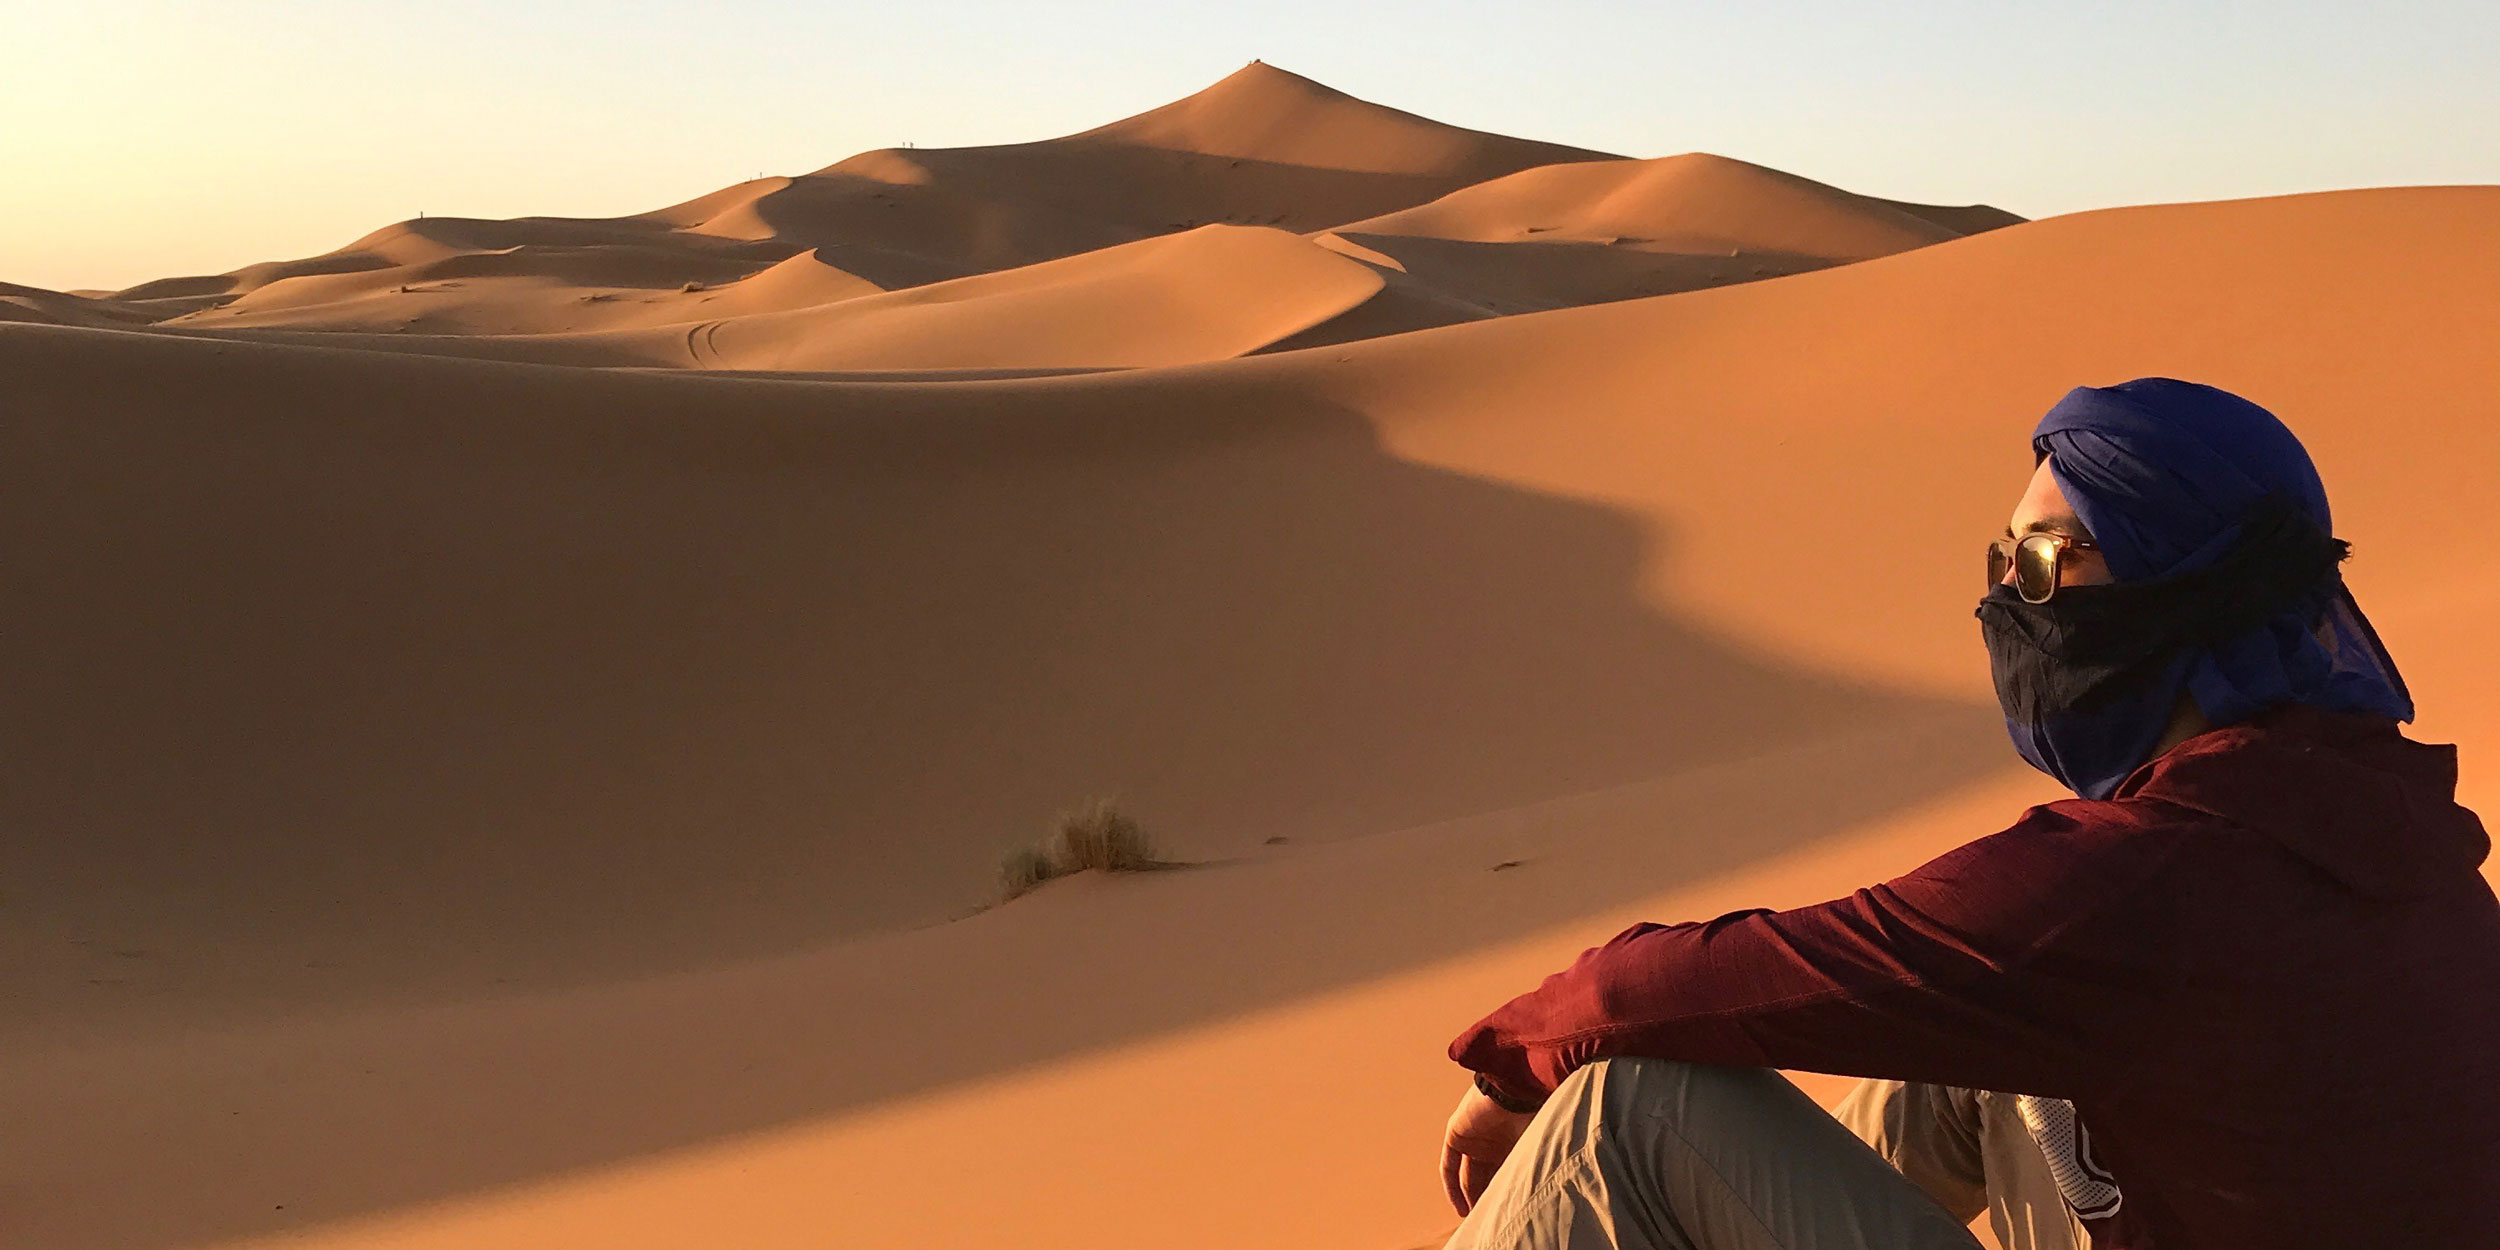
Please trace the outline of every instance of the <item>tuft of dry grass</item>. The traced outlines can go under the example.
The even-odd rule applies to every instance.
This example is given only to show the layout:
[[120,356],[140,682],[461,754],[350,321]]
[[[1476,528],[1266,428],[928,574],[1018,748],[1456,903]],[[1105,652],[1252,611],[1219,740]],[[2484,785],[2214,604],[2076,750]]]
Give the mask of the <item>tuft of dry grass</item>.
[[1001,885],[1006,898],[1018,897],[1048,881],[1086,871],[1123,872],[1149,871],[1171,866],[1157,856],[1151,841],[1136,820],[1109,800],[1097,800],[1062,816],[1053,830],[1040,844],[1016,849],[1003,858],[1000,868]]
[[1000,864],[1001,886],[1005,897],[1012,899],[1030,891],[1059,874],[1050,858],[1039,847],[1023,847],[1010,852]]

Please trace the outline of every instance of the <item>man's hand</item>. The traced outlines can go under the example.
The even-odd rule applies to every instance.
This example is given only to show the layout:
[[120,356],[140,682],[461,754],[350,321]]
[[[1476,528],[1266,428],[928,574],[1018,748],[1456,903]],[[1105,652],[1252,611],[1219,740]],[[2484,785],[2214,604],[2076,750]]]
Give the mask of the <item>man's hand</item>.
[[1464,1093],[1447,1126],[1442,1155],[1442,1170],[1446,1193],[1459,1215],[1466,1216],[1535,1116],[1506,1110],[1471,1085]]

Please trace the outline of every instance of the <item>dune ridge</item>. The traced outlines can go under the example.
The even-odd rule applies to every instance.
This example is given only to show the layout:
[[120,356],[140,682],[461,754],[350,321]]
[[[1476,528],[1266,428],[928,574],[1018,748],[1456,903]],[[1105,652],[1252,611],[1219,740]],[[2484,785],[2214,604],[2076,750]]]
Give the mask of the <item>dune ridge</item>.
[[0,282],[0,321],[107,328],[140,326],[154,319],[146,310],[136,308],[107,296],[87,295]]
[[[1555,161],[1603,159],[1606,154],[1457,128],[1360,100],[1272,66],[1254,63],[1188,98],[1080,134],[1028,143],[959,149],[885,149],[861,154],[803,176],[755,179],[649,213],[613,219],[432,217],[393,224],[324,256],[250,266],[227,275],[159,280],[116,293],[121,300],[163,305],[185,324],[359,332],[416,331],[510,335],[595,329],[616,321],[578,296],[603,293],[610,303],[685,285],[733,281],[805,252],[880,289],[908,287],[1036,263],[1210,224],[1263,225],[1303,232],[1420,203],[1472,182]],[[450,276],[482,279],[458,288],[439,284]]]
[[[341,346],[602,367],[823,371],[1141,367],[1327,345],[1491,317],[1760,280],[1942,242],[2020,219],[1986,206],[1956,208],[1883,201],[1707,153],[1643,161],[1454,127],[1353,97],[1256,62],[1197,93],[1145,113],[1062,138],[978,148],[873,150],[797,178],[760,178],[640,216],[612,219],[426,219],[392,224],[326,256],[249,266],[230,275],[147,283],[117,294],[113,315],[185,332],[260,334],[282,343],[326,333]],[[1210,229],[1293,232],[1373,273],[1365,299],[1354,271],[1308,255],[1253,275],[1237,261],[1244,244],[1140,247]],[[1206,310],[1238,300],[1233,329],[1209,334]],[[1165,319],[1175,306],[1197,308],[1185,329]],[[1155,281],[1124,281],[1150,254]]]
[[1635,298],[1785,275],[1887,255],[2017,223],[2023,219],[1986,206],[1954,207],[1910,204],[1864,196],[1754,164],[1703,152],[1653,159],[1578,162],[1541,167],[1471,185],[1429,203],[1334,228],[1326,236],[1387,259],[1419,281],[1490,308],[1518,311]]

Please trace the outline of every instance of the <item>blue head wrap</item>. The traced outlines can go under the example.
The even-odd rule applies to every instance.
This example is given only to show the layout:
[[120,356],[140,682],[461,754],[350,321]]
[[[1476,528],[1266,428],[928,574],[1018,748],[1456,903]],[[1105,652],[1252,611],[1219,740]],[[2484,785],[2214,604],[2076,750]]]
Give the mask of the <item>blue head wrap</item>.
[[[2207,568],[2233,549],[2252,505],[2269,494],[2289,500],[2325,533],[2333,533],[2328,500],[2315,468],[2299,440],[2265,408],[2217,388],[2166,378],[2144,378],[2108,387],[2076,387],[2047,413],[2034,431],[2032,444],[2121,583],[2166,578]],[[2163,731],[2182,689],[2216,727],[2239,723],[2272,705],[2289,702],[2410,721],[2414,708],[2401,676],[2340,578],[2265,624],[2216,645],[2189,651],[2172,661],[2165,681],[2129,706],[2105,709],[2088,737],[2123,738],[2142,747],[2132,760],[2139,764]],[[2033,755],[2047,746],[2035,727],[2009,725],[2025,755],[2055,774],[2066,775]],[[2081,793],[2100,798],[2122,781],[2132,762],[2117,775],[2068,780]]]

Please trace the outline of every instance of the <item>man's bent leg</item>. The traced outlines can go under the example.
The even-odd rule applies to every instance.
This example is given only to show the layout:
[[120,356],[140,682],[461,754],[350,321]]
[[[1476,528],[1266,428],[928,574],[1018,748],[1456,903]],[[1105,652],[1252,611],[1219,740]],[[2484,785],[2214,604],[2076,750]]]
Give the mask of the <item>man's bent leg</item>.
[[2084,1250],[2089,1240],[2060,1195],[2044,1156],[2022,1119],[2012,1095],[1929,1084],[1868,1079],[1855,1088],[1833,1114],[1915,1184],[1956,1215],[1975,1216],[1984,1206],[1998,1241],[2007,1250]]
[[1836,1119],[1947,1211],[1968,1223],[1989,1206],[1987,1159],[1982,1147],[1980,1091],[1933,1084],[1871,1079],[1860,1081],[1832,1112]]
[[1448,1250],[1975,1250],[1968,1230],[1782,1077],[1766,1070],[1722,1068],[1651,1059],[1615,1059],[1578,1070],[1555,1092],[1448,1245]]

